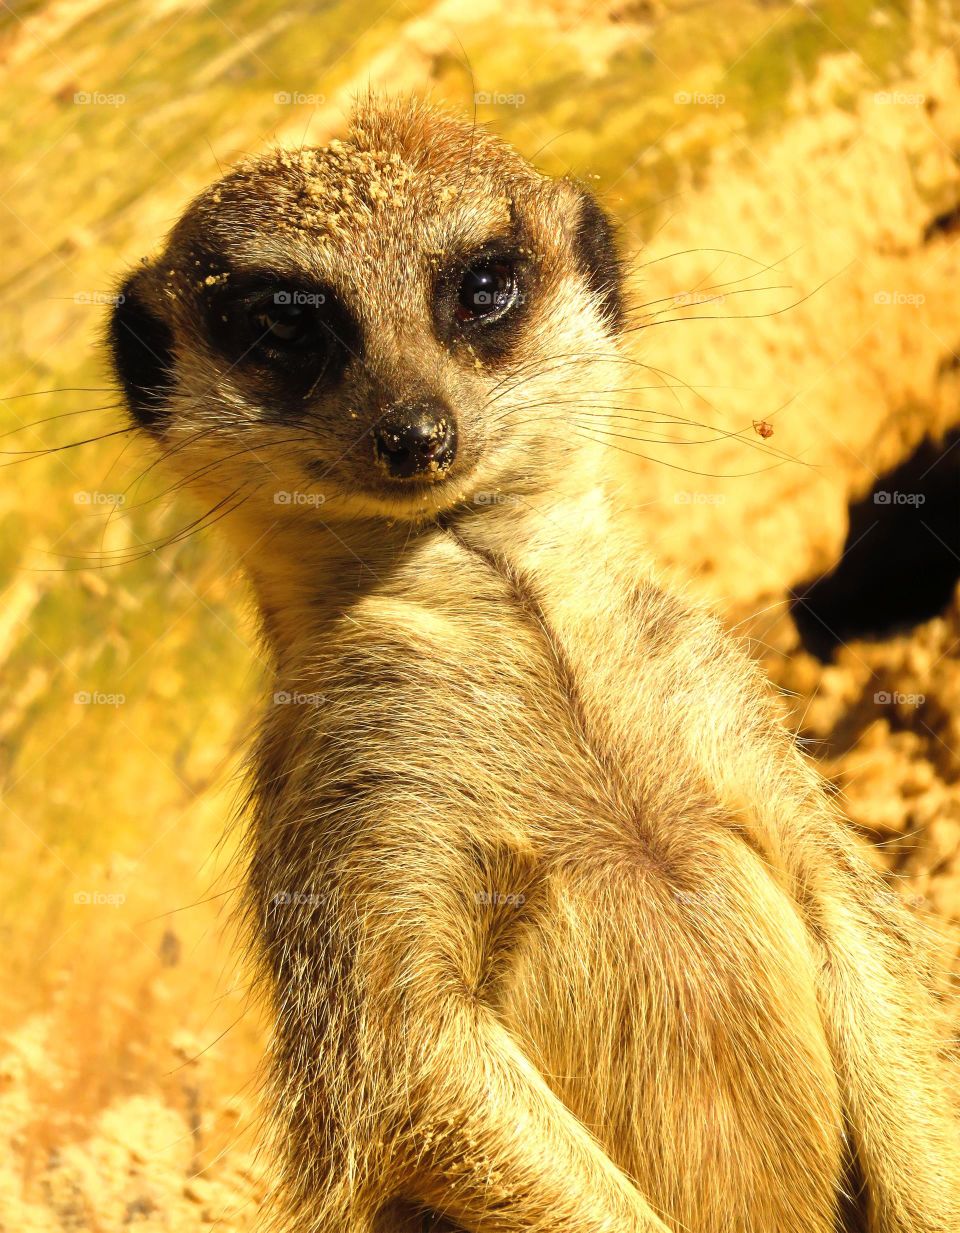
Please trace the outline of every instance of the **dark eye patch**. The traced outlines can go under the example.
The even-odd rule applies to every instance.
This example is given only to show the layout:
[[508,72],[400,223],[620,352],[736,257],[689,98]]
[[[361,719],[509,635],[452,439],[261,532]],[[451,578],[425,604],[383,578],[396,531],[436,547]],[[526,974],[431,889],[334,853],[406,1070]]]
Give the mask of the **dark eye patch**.
[[303,279],[291,279],[268,270],[225,276],[203,293],[204,309],[210,337],[215,348],[253,385],[259,397],[269,404],[280,403],[285,410],[291,399],[300,399],[336,385],[349,361],[360,354],[361,334],[356,320],[332,289]]
[[478,249],[451,256],[442,269],[434,287],[433,308],[435,328],[438,338],[452,348],[463,345],[485,362],[494,363],[506,357],[516,342],[528,312],[530,297],[536,282],[536,265],[531,252],[516,235],[491,240]]

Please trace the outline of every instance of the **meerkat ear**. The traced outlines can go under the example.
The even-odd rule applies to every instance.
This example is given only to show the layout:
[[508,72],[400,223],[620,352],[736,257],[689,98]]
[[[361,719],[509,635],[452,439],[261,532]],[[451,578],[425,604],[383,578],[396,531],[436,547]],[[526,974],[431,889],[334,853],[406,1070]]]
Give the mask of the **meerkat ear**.
[[571,236],[575,256],[598,303],[605,322],[613,332],[621,328],[623,317],[623,264],[620,256],[616,226],[591,192],[585,186],[574,180],[565,180],[564,183],[573,203]]
[[139,426],[153,433],[161,430],[166,413],[166,396],[173,383],[174,358],[172,330],[151,305],[149,297],[150,270],[146,266],[128,277],[118,293],[108,332],[108,342],[115,371],[123,390],[131,414]]

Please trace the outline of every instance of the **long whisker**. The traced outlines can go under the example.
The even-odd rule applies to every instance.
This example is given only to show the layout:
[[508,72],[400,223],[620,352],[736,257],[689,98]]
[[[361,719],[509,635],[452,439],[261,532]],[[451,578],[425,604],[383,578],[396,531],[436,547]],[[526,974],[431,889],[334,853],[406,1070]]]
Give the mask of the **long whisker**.
[[7,402],[48,395],[84,392],[85,393],[104,393],[115,392],[114,387],[109,386],[105,387],[61,387],[44,390],[36,390],[10,395],[0,396],[0,402]]
[[[725,282],[712,285],[705,289],[709,292],[714,292],[759,277],[776,268],[796,254],[802,246],[798,247],[775,261],[766,264],[757,262],[760,267],[752,273]],[[704,276],[688,291],[676,293],[673,297],[666,297],[633,306],[628,310],[628,314],[640,311],[654,304],[665,302],[670,299],[678,299],[691,290],[696,290],[701,287],[705,278],[710,277],[710,274]],[[747,260],[757,261],[757,259],[748,257],[744,254],[735,254],[725,250],[705,249],[707,250],[687,250],[687,252],[699,251],[716,252],[723,253],[723,260],[728,256],[735,255]],[[722,266],[722,260],[714,269],[711,274]],[[764,290],[761,288],[748,289],[743,290]],[[771,289],[784,289],[779,287]]]
[[[704,297],[691,306],[696,307],[722,302],[735,296],[739,296],[784,290],[793,290],[789,284],[782,284],[738,289]],[[654,313],[644,314],[639,322],[631,326],[626,327],[623,332],[628,333],[641,328],[645,325],[665,318],[671,308],[665,308]],[[651,304],[666,301],[675,304],[685,296],[693,293],[679,293],[659,301],[651,301]],[[739,316],[728,319],[741,319]],[[678,305],[683,308],[689,305]],[[685,319],[700,319],[695,317]]]
[[84,408],[67,412],[63,412],[19,425],[13,427],[0,434],[0,441],[6,437],[37,428],[42,425],[48,424],[59,420],[102,411],[119,409],[123,404],[119,402],[100,405],[96,407]]
[[745,253],[721,247],[709,246],[699,246],[674,251],[641,263],[638,268],[643,269],[685,256],[694,254],[713,253],[736,257],[753,263],[760,267],[757,273],[762,273],[766,269],[774,268],[778,264],[799,251],[800,246],[789,254],[773,263],[765,264],[761,259],[752,257]]
[[[642,436],[631,438],[668,445],[697,445],[714,444],[721,440],[731,440],[783,461],[810,467],[814,465],[749,435],[746,428],[735,431],[659,411],[655,412],[645,408],[622,408],[617,404],[606,404],[570,399],[569,403],[573,409],[568,413],[538,416],[523,420],[509,420],[512,428],[520,427],[530,423],[541,423],[555,420],[576,421],[577,417],[594,418],[604,423],[593,425],[577,425],[598,432],[613,433],[616,428],[628,440],[630,436],[614,425],[606,426],[609,421],[622,421],[629,425],[640,425],[648,427],[670,426],[701,429],[714,435],[693,440],[686,438],[654,438]],[[534,409],[537,404],[526,404],[517,411]],[[552,407],[557,400],[545,400],[542,405]],[[649,418],[658,414],[666,417],[662,419]],[[501,415],[500,423],[509,417]]]
[[0,463],[0,468],[14,466],[23,461],[28,461],[38,457],[61,452],[115,437],[126,435],[140,430],[135,426],[131,425],[126,427],[110,431],[77,441],[57,446],[38,448],[31,450],[0,450],[0,455],[15,456],[15,461]]
[[[103,550],[97,553],[68,554],[64,553],[48,553],[69,561],[79,561],[88,569],[94,560],[100,568],[128,565],[154,554],[162,549],[183,541],[201,529],[205,530],[240,507],[249,497],[249,484],[245,493],[243,485],[229,493],[203,514],[172,535],[158,540],[141,542],[142,551],[136,551],[131,547],[113,550]],[[233,506],[228,503],[242,491],[243,495]],[[103,561],[102,557],[115,555],[121,559]],[[39,572],[62,572],[54,570],[40,570]],[[218,511],[217,517],[210,519]]]
[[[254,453],[256,448],[265,448],[261,447],[246,446],[206,462],[203,466],[179,478],[167,488],[135,505],[124,507],[125,512],[131,509],[141,508],[171,494],[188,487],[217,468],[238,457]],[[270,442],[268,448],[272,452],[282,447],[306,443],[312,439],[308,436],[284,438]],[[196,444],[197,438],[215,433],[216,428],[208,428],[184,444],[184,448]],[[171,455],[165,455],[160,461],[166,462]]]
[[[626,356],[606,356],[602,353],[598,356],[587,353],[570,353],[570,358],[565,362],[588,362],[592,359],[607,360],[635,365],[664,378],[663,388],[670,389],[676,399],[675,389],[686,388],[696,397],[706,404],[718,416],[722,413],[699,391],[716,388],[739,388],[722,386],[716,387],[704,385],[694,386],[672,372],[658,366]],[[780,453],[773,448],[754,441],[747,434],[754,424],[751,420],[750,425],[746,425],[735,433],[731,433],[732,437],[744,435],[740,438],[755,448],[766,449],[767,452]],[[791,397],[771,412],[765,412],[765,418],[771,419],[792,401]],[[697,422],[684,417],[675,417],[675,422],[688,424]],[[783,458],[802,463],[806,466],[814,466],[786,454],[780,454]],[[554,398],[548,401],[544,400],[540,405],[550,405],[558,400]],[[706,429],[714,428],[712,425],[700,424]],[[661,410],[659,414],[668,415],[666,411]],[[538,404],[528,403],[528,408]],[[622,387],[626,389],[643,387]],[[524,380],[516,384],[522,386]],[[621,392],[616,390],[612,393]]]
[[639,440],[651,443],[675,446],[692,446],[714,444],[723,439],[732,440],[770,456],[776,457],[782,462],[789,462],[813,468],[813,464],[779,450],[770,447],[760,440],[754,440],[742,433],[726,432],[716,429],[716,437],[693,440],[678,440],[674,438],[654,438],[641,435],[634,435],[614,427],[608,428],[597,425],[586,425],[577,423],[577,427],[602,434],[629,440]]
[[611,401],[640,392],[646,392],[668,388],[683,388],[679,386],[671,387],[641,385],[597,389],[546,395],[540,398],[524,400],[499,409],[497,423],[507,422],[512,415],[539,407],[554,407],[575,406],[591,398],[607,398],[612,400],[602,405],[647,415],[661,415],[675,422],[699,423],[665,408],[655,408],[637,407],[628,401]]
[[768,467],[741,473],[715,473],[691,469],[662,459],[653,458],[648,455],[616,445],[612,442],[600,440],[592,437],[582,427],[577,430],[586,438],[594,442],[633,456],[642,458],[649,462],[703,478],[730,479],[751,477],[778,468],[784,464],[780,462],[775,463]]
[[[169,448],[158,452],[148,464],[130,483],[125,490],[125,494],[140,486],[149,474],[156,468],[166,463],[184,450],[215,434],[222,429],[222,425],[209,425],[181,439]],[[127,510],[138,506],[127,506]]]
[[[562,369],[565,365],[606,363],[626,365],[642,368],[652,373],[667,377],[681,387],[695,393],[700,389],[738,387],[695,386],[672,373],[634,357],[612,352],[578,352],[560,353],[543,359],[538,357],[519,366],[505,378],[492,387],[490,401],[497,401],[530,380]],[[526,373],[528,369],[530,374],[504,389],[504,384],[518,373]],[[664,381],[662,388],[674,388]]]
[[627,327],[622,333],[633,333],[639,330],[662,325],[691,321],[722,320],[747,320],[772,318],[793,310],[806,302],[853,266],[853,260],[844,267],[815,287],[809,292],[791,303],[780,308],[761,313],[691,315],[676,317],[667,317]]
[[[720,427],[661,408],[638,407],[628,402],[591,402],[587,400],[640,390],[662,387],[626,387],[622,389],[589,391],[573,394],[554,395],[535,400],[529,400],[501,410],[497,418],[497,424],[512,423],[513,415],[541,408],[567,407],[574,408],[579,406],[597,408],[610,412],[622,412],[650,423],[658,422],[697,427],[713,431],[727,431]],[[654,421],[653,416],[662,416],[662,420]]]

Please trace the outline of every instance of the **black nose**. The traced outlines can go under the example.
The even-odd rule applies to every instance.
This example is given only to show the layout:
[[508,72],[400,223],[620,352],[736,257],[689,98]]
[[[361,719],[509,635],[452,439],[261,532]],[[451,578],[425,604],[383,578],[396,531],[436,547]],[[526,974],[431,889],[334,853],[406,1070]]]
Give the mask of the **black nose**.
[[439,400],[427,399],[394,407],[378,420],[374,433],[374,450],[377,461],[393,478],[439,478],[450,467],[456,455],[457,435],[455,420],[449,408]]

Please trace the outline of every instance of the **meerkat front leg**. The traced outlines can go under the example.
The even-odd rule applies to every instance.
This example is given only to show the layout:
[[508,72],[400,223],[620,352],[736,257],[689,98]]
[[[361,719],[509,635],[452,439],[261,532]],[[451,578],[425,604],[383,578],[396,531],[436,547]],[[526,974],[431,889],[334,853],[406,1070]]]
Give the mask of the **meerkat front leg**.
[[561,1103],[490,1012],[464,1000],[444,1007],[442,1030],[434,1035],[429,1060],[410,1080],[412,1118],[405,1146],[411,1153],[411,1186],[416,1198],[453,1219],[460,1226],[475,1233],[562,1233],[668,1233],[668,1228],[569,1110]]
[[[289,1146],[289,1203],[302,1230],[312,1233],[397,1233],[403,1222],[386,1220],[390,1206],[434,1210],[470,1233],[673,1233],[630,1180],[556,1094],[498,1018],[485,989],[496,944],[474,904],[468,833],[456,829],[457,801],[439,791],[430,805],[416,803],[401,787],[380,788],[363,806],[368,823],[362,859],[351,846],[322,869],[323,882],[336,888],[329,893],[275,896],[289,851],[264,846],[252,872],[259,893],[276,994],[276,1108],[282,1112]],[[404,795],[408,814],[394,823],[387,820],[381,793]],[[271,834],[290,835],[283,818],[269,822]],[[305,838],[303,859],[316,869],[315,853]],[[507,854],[499,867],[503,884],[509,883]]]
[[[368,1163],[375,1194],[382,1198],[385,1186],[401,1199],[440,1213],[471,1233],[671,1233],[639,1192],[550,1088],[490,1009],[468,991],[443,978],[444,961],[431,962],[431,939],[415,936],[411,966],[420,973],[415,989],[406,983],[410,967],[405,961],[389,981],[395,990],[408,990],[389,1007],[381,1003],[355,1008],[349,1020],[375,1022],[384,1047],[379,1059],[365,1044],[363,1069],[385,1077],[378,1105],[387,1111],[378,1128],[384,1147],[382,1156]],[[342,1126],[343,1136],[349,1138],[353,1128]]]
[[[315,1156],[306,1166],[316,1187],[313,1196],[299,1195],[290,1205],[298,1220],[296,1227],[311,1233],[396,1233],[410,1224],[391,1213],[398,1203],[404,1211],[431,1210],[468,1233],[673,1233],[578,1120],[555,1095],[491,1014],[465,1001],[452,1000],[406,1017],[410,1053],[420,1054],[416,1065],[397,1073],[393,1094],[380,1096],[384,1104],[405,1112],[380,1127],[379,1145],[388,1144],[352,1175],[338,1153]],[[355,1128],[336,1122],[327,1131],[345,1142],[354,1137]]]

